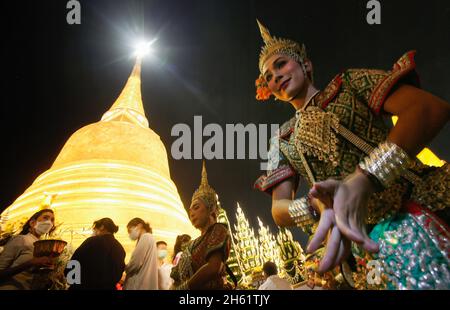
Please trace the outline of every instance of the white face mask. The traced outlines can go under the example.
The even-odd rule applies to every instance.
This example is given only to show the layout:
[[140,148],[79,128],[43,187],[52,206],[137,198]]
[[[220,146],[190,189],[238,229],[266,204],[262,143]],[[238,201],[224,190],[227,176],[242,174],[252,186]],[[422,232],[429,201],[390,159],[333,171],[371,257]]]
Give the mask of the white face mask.
[[158,258],[162,260],[166,258],[168,254],[168,251],[165,249],[161,249],[157,251],[158,255]]
[[37,234],[42,235],[46,234],[52,229],[53,225],[51,221],[49,220],[45,220],[47,221],[38,221],[35,226],[34,228]]
[[139,237],[139,229],[138,227],[134,227],[133,229],[132,227],[130,234],[129,233],[129,238],[134,241],[135,239],[136,241]]

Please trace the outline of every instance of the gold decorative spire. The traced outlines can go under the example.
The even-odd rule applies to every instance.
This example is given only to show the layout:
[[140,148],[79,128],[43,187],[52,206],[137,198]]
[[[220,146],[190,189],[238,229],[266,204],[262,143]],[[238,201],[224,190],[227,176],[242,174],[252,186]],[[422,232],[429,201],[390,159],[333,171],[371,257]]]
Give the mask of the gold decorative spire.
[[205,162],[203,159],[202,168],[201,181],[200,185],[196,191],[194,193],[192,197],[191,204],[194,200],[199,199],[201,199],[204,203],[208,205],[209,208],[215,208],[217,207],[218,199],[217,195],[214,189],[209,185],[208,181],[206,167]]
[[210,187],[209,186],[207,175],[206,166],[204,159],[202,162],[202,171],[201,180],[201,184],[200,186],[206,187]]
[[253,274],[258,272],[258,270],[262,270],[263,261],[261,261],[260,252],[261,248],[258,239],[255,235],[254,230],[250,225],[239,203],[237,203],[236,222],[234,225],[234,231],[235,229],[234,237],[236,241],[236,252],[241,264],[243,276],[243,284],[246,286],[252,286],[253,280],[252,278]]
[[121,93],[112,106],[102,117],[101,121],[120,121],[133,123],[145,128],[149,127],[143,106],[141,91],[141,71],[142,57],[137,56],[136,59],[135,65],[127,82]]

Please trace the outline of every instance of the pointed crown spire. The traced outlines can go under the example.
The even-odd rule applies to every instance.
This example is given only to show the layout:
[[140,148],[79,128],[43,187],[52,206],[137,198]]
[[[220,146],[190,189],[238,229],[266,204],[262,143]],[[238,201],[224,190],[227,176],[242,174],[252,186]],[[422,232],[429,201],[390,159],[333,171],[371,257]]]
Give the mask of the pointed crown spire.
[[143,106],[141,91],[141,71],[142,57],[138,56],[133,69],[128,79],[128,80],[121,93],[109,110],[102,117],[101,121],[123,121],[133,123],[142,127],[148,128],[148,123]]
[[272,38],[268,29],[257,19],[257,23],[259,27],[261,35],[265,44],[268,44],[272,39]]
[[196,191],[194,193],[192,197],[191,204],[195,201],[193,200],[199,199],[203,201],[208,207],[209,208],[216,209],[218,205],[218,197],[214,189],[209,185],[208,181],[206,168],[205,161],[203,161],[202,166],[201,181],[200,185]]

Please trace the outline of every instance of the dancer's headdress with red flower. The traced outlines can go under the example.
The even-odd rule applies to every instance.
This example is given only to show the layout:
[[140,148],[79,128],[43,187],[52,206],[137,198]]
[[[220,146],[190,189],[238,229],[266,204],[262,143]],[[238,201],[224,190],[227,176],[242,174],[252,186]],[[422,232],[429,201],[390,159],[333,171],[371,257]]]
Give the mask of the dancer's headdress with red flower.
[[270,98],[271,92],[263,75],[263,66],[266,60],[276,54],[282,54],[290,57],[302,65],[307,57],[305,45],[297,43],[297,42],[287,39],[272,37],[266,27],[265,27],[257,20],[261,35],[265,44],[261,49],[259,60],[259,66],[260,74],[255,84],[256,88],[256,100],[266,100]]

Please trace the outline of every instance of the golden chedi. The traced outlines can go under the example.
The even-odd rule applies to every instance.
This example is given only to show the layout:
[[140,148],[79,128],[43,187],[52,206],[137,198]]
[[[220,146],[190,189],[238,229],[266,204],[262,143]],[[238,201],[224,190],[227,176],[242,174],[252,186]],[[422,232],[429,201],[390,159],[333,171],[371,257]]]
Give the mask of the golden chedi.
[[86,126],[75,132],[66,143],[50,169],[40,175],[26,191],[4,211],[8,213],[8,221],[15,221],[30,216],[40,208],[42,198],[52,194],[51,208],[55,211],[57,223],[62,223],[59,229],[62,239],[70,242],[75,249],[88,237],[91,226],[94,221],[104,217],[110,217],[120,228],[115,237],[121,242],[128,254],[132,253],[135,243],[129,240],[126,227],[128,221],[135,217],[139,217],[150,223],[156,240],[165,240],[172,249],[177,235],[186,233],[192,236],[197,235],[187,216],[175,185],[171,180],[166,149],[159,137],[149,126],[143,107],[140,86],[141,57],[138,57],[132,73],[120,95],[109,110],[103,116],[100,121]]

